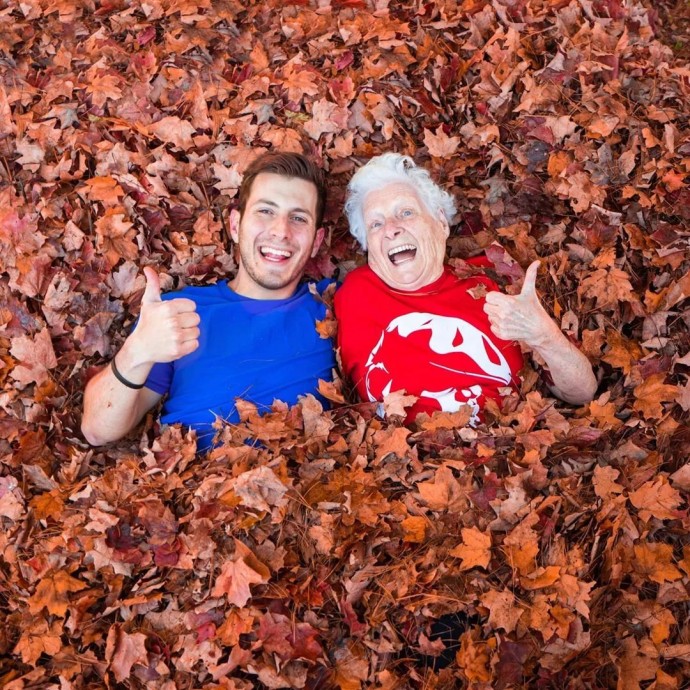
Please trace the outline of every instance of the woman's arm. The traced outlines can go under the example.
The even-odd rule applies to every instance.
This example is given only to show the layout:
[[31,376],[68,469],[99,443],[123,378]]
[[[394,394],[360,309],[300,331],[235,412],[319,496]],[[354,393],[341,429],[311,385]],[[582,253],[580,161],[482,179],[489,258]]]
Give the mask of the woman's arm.
[[549,370],[553,383],[551,389],[556,396],[572,404],[583,404],[592,400],[596,392],[597,384],[590,362],[578,348],[572,344],[544,309],[536,293],[536,277],[540,262],[535,260],[527,270],[521,292],[514,296],[492,291],[487,294],[484,309],[489,318],[492,331],[496,336],[505,340],[517,340],[523,342],[544,360]]

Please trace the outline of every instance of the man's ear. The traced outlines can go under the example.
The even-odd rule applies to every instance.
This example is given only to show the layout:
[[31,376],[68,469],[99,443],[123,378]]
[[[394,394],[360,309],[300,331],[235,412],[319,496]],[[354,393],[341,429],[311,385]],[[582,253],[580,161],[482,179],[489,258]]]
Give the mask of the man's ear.
[[311,255],[312,258],[316,256],[323,241],[325,235],[325,231],[323,227],[320,227],[316,232],[315,236],[312,250]]
[[240,213],[237,209],[230,210],[229,223],[229,231],[232,239],[236,244],[239,240]]

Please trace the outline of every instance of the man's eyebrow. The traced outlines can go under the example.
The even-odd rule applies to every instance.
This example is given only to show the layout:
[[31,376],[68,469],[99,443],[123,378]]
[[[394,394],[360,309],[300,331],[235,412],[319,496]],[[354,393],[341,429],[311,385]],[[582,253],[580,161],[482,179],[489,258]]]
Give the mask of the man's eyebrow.
[[[279,206],[277,203],[269,199],[258,199],[250,205],[255,206],[261,204],[270,206],[274,208],[278,208]],[[290,212],[295,212],[304,213],[312,217],[313,213],[309,209],[305,209],[300,207],[292,208],[291,207]]]

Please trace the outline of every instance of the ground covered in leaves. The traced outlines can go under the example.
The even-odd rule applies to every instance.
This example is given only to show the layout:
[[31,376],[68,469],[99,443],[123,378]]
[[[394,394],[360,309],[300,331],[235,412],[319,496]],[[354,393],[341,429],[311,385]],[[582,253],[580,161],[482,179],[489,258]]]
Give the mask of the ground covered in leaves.
[[[690,485],[688,413],[690,409],[690,142],[688,122],[690,74],[683,42],[666,13],[621,0],[450,2],[329,1],[284,3],[195,0],[8,0],[0,6],[0,644],[0,685],[6,688],[320,688],[682,688],[690,674]],[[578,410],[555,402],[531,367],[521,390],[476,429],[465,428],[463,412],[422,420],[409,430],[399,423],[404,399],[390,399],[386,421],[348,394],[327,413],[312,399],[261,418],[242,404],[243,423],[222,429],[223,444],[206,458],[196,458],[193,438],[176,428],[160,429],[152,414],[133,439],[91,450],[78,433],[82,390],[87,377],[115,353],[136,315],[146,263],[158,267],[167,288],[228,277],[235,266],[224,223],[247,161],[260,148],[306,149],[330,171],[327,243],[309,271],[315,276],[342,275],[363,259],[350,243],[338,208],[354,165],[383,150],[405,151],[427,166],[459,199],[460,213],[449,244],[451,261],[462,272],[465,258],[486,251],[507,290],[534,257],[544,258],[539,289],[555,317],[591,358],[600,381],[599,398]],[[435,673],[432,620],[461,611],[469,620],[451,665]],[[330,397],[340,399],[339,385],[324,387]]]

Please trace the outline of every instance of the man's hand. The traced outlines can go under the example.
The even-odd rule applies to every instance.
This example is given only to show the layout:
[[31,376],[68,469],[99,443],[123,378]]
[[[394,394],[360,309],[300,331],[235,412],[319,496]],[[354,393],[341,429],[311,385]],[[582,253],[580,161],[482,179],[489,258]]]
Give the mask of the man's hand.
[[536,292],[536,279],[540,261],[534,261],[527,269],[521,291],[518,295],[513,296],[494,291],[487,293],[483,311],[488,315],[492,333],[503,340],[516,340],[521,341],[534,349],[544,345],[552,338],[560,336],[560,331],[541,304]]
[[142,299],[139,321],[134,331],[128,339],[128,352],[131,366],[174,361],[198,349],[200,332],[199,326],[200,318],[196,311],[196,304],[190,299],[180,298],[164,301],[161,298],[159,276],[152,267],[145,267],[146,286]]

